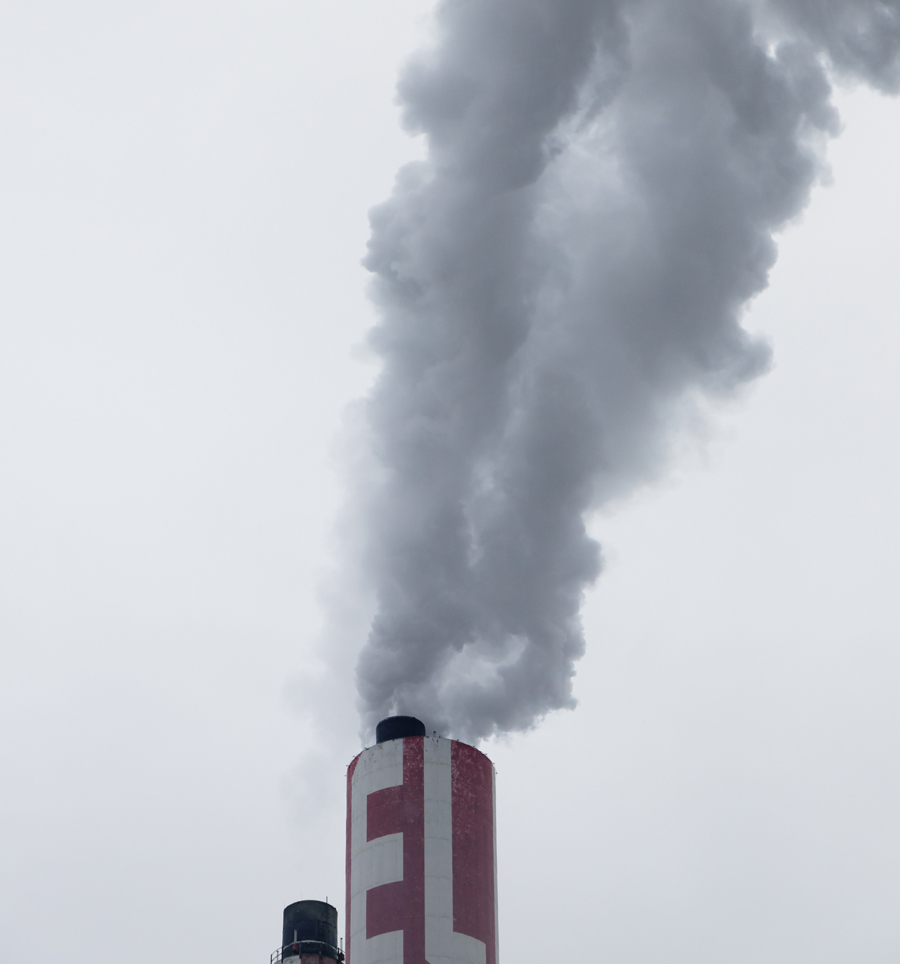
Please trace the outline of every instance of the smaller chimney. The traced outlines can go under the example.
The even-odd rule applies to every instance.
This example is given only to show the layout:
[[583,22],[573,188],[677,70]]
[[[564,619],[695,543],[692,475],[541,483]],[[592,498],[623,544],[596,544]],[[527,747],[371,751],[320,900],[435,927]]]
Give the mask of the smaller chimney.
[[270,964],[342,964],[345,956],[338,946],[337,929],[338,914],[336,908],[326,902],[314,900],[304,900],[289,905],[284,909],[283,922],[282,947],[271,955]]

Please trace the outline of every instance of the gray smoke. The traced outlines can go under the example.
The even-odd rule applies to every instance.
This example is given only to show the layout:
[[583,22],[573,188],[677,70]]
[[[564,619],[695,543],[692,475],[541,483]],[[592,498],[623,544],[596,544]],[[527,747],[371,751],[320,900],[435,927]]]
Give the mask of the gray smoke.
[[374,211],[368,259],[380,320],[371,337],[384,365],[366,408],[371,461],[358,486],[365,525],[364,567],[378,606],[356,671],[365,728],[392,712],[416,713],[434,728],[470,740],[531,726],[550,710],[571,706],[574,666],[585,646],[579,615],[583,595],[601,571],[600,547],[585,531],[585,513],[653,478],[664,463],[668,439],[697,398],[727,396],[768,369],[769,349],[740,326],[746,302],[764,289],[777,252],[772,234],[803,209],[819,170],[825,140],[839,130],[830,83],[842,74],[893,92],[900,81],[900,0],[443,0],[437,11],[436,41],[406,68],[398,88],[407,127],[427,138],[427,158],[400,170],[392,197]]

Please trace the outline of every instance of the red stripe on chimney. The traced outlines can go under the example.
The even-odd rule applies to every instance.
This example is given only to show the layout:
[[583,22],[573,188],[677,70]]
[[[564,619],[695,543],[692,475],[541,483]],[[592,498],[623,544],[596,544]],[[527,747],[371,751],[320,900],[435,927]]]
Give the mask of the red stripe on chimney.
[[453,930],[483,942],[486,946],[486,964],[496,964],[495,877],[494,869],[493,770],[490,760],[475,748],[453,741],[451,756],[452,856],[453,892]]

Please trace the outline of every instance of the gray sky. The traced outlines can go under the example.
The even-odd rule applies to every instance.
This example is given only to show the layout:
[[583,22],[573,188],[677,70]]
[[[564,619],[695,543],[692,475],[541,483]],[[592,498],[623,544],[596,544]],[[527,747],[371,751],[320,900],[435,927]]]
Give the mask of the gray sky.
[[[420,149],[400,133],[392,93],[398,66],[423,30],[421,3],[159,3],[144,8],[89,2],[4,8],[0,58],[2,299],[0,461],[0,960],[24,961],[56,941],[71,964],[190,962],[214,953],[224,964],[264,961],[279,939],[281,907],[292,899],[343,894],[343,768],[357,748],[351,679],[316,684],[323,593],[341,594],[348,627],[359,620],[354,592],[324,575],[334,562],[341,419],[370,381],[373,366],[356,347],[373,316],[363,296],[367,209],[388,195],[395,169]],[[503,955],[537,962],[535,916],[547,909],[573,952],[612,964],[818,964],[895,962],[900,951],[897,710],[898,432],[900,349],[895,234],[900,218],[900,107],[859,91],[840,96],[846,131],[830,148],[834,186],[816,189],[809,212],[784,235],[770,290],[756,302],[748,324],[773,340],[775,369],[715,419],[704,447],[689,439],[668,480],[592,520],[608,566],[584,613],[588,647],[575,686],[579,709],[552,717],[537,731],[488,748],[499,769],[501,945]],[[305,708],[313,708],[330,736],[313,740]]]

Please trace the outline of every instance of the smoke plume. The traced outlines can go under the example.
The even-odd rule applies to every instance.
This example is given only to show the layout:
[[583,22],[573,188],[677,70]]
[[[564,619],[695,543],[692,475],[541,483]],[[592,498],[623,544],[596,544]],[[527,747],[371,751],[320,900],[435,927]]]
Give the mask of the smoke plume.
[[830,87],[842,75],[893,92],[900,84],[900,2],[894,0],[443,0],[437,9],[435,41],[406,67],[398,88],[407,128],[426,137],[427,157],[400,170],[392,197],[373,211],[368,260],[380,320],[370,339],[383,364],[366,410],[370,459],[357,489],[365,523],[364,567],[378,607],[356,671],[365,728],[392,711],[416,714],[441,731],[474,741],[496,732],[528,728],[550,710],[571,706],[573,669],[585,646],[579,614],[582,597],[601,571],[601,550],[585,529],[586,512],[652,478],[662,467],[668,441],[691,399],[726,396],[768,369],[769,348],[740,325],[746,302],[764,289],[777,252],[772,234],[803,209],[820,168],[824,143],[839,130]]

